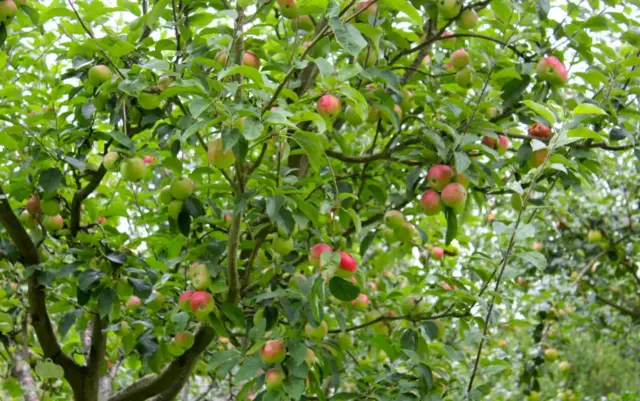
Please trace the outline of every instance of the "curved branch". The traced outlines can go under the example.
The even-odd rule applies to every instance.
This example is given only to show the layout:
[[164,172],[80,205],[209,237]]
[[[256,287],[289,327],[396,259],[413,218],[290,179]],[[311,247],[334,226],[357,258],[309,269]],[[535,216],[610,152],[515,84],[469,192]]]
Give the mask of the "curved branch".
[[384,151],[375,154],[360,156],[351,156],[340,153],[329,149],[325,151],[326,155],[332,158],[337,159],[344,162],[351,163],[367,163],[383,159],[388,159],[396,152],[404,149],[414,144],[420,143],[422,141],[418,138],[413,138],[401,143],[396,146],[392,148],[385,149]]
[[[431,320],[435,320],[441,318],[449,318],[447,317],[459,318],[466,317],[470,315],[470,310],[462,313],[447,312],[439,314],[433,315],[416,315],[394,316],[396,317],[388,316],[381,316],[368,322],[358,325],[347,328],[344,331],[347,332],[358,330],[365,328],[380,322],[389,321],[405,320],[413,322],[417,322]],[[329,333],[340,333],[344,330],[337,329],[329,330]]]
[[74,238],[80,230],[81,210],[82,202],[97,188],[104,177],[107,171],[102,163],[87,186],[79,190],[74,194],[71,205],[70,218],[70,224],[71,234]]

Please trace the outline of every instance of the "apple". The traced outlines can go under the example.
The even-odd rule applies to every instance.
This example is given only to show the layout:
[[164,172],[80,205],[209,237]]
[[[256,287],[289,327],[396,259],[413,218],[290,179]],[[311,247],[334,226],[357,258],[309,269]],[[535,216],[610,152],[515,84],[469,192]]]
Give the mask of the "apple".
[[442,35],[443,41],[443,45],[444,47],[451,48],[455,47],[457,37],[449,38],[448,37],[453,35],[453,33],[449,31],[446,31],[442,33]]
[[538,251],[542,249],[543,247],[543,243],[538,241],[537,241],[532,245],[532,249],[535,251]]
[[469,55],[465,49],[458,49],[452,53],[451,58],[451,63],[454,68],[458,70],[462,69],[468,65],[470,61]]
[[33,228],[37,226],[38,221],[36,216],[31,214],[26,210],[23,210],[20,215],[19,218],[23,225],[27,227],[28,228]]
[[367,310],[369,303],[369,298],[366,294],[362,293],[360,293],[357,298],[351,301],[352,304],[356,310],[363,311]]
[[529,394],[528,399],[528,401],[538,401],[540,400],[540,396],[538,392],[534,391],[533,391]]
[[328,244],[320,243],[322,244],[317,244],[312,247],[309,254],[309,260],[312,265],[316,267],[321,267],[322,262],[321,255],[325,252],[333,252],[333,250]]
[[341,109],[341,104],[340,100],[336,97],[330,94],[325,94],[318,99],[316,106],[316,110],[321,116],[326,117],[332,119],[336,117],[340,113]]
[[269,364],[279,364],[283,362],[285,358],[287,353],[285,343],[281,340],[268,340],[262,347],[260,351],[260,356],[263,362]]
[[183,308],[184,310],[189,305],[191,298],[195,292],[194,290],[188,290],[184,292],[183,292],[180,297],[178,302],[179,306]]
[[43,214],[51,216],[56,215],[60,212],[60,204],[58,200],[56,199],[51,199],[41,202],[41,210]]
[[227,52],[225,51],[221,51],[217,53],[214,59],[217,62],[223,66],[226,64],[227,58]]
[[459,86],[464,87],[468,87],[472,85],[474,76],[474,73],[472,69],[468,67],[466,67],[457,71],[455,78],[456,82]]
[[97,65],[90,68],[88,72],[88,79],[90,84],[94,86],[98,86],[105,82],[110,80],[113,74],[109,67],[105,65]]
[[461,3],[457,0],[438,0],[438,11],[440,15],[446,19],[452,19],[456,17],[459,13],[461,9]]
[[340,251],[340,262],[336,273],[339,277],[348,278],[353,276],[357,268],[357,264],[354,258],[350,254]]
[[35,215],[39,214],[41,211],[41,206],[39,197],[36,194],[32,194],[27,201],[25,205],[26,210],[30,213],[30,214]]
[[425,57],[423,59],[423,63],[426,68],[429,68],[431,65],[431,59],[429,55],[425,55]]
[[134,157],[123,162],[120,168],[120,171],[124,179],[128,181],[135,182],[141,180],[145,175],[147,171],[147,167],[143,160],[137,157]]
[[579,275],[580,274],[576,271],[572,271],[571,275],[570,276],[570,281],[574,282],[578,279]]
[[152,310],[157,310],[161,309],[164,304],[166,300],[166,296],[162,293],[154,289],[153,288],[152,293],[153,299],[147,302],[147,306]]
[[345,110],[344,115],[344,120],[348,122],[350,124],[354,126],[358,126],[362,124],[364,122],[362,118],[353,107],[349,107]]
[[295,0],[277,0],[277,2],[280,8],[280,13],[286,18],[293,18],[297,16],[297,6]]
[[317,341],[321,341],[328,333],[328,326],[326,322],[322,321],[318,327],[313,327],[309,322],[305,326],[305,332],[308,338]]
[[454,180],[462,185],[466,188],[468,188],[470,181],[468,177],[468,176],[461,172],[459,173],[457,173]]
[[313,366],[316,360],[315,353],[309,348],[307,348],[307,356],[305,357],[305,361],[309,366]]
[[167,89],[171,84],[172,82],[172,78],[168,76],[163,76],[158,79],[157,84],[157,86],[156,84],[158,90],[163,91]]
[[365,10],[358,14],[357,19],[359,22],[368,23],[370,18],[376,14],[377,10],[377,5],[371,1],[364,1],[356,4],[356,11],[359,11],[363,9]]
[[174,200],[169,203],[168,208],[168,213],[171,218],[175,220],[177,220],[179,215],[182,210],[183,204],[184,202],[180,200]]
[[125,306],[127,310],[131,311],[135,311],[139,309],[142,305],[140,298],[134,295],[133,295],[126,301]]
[[539,61],[536,67],[536,72],[541,80],[546,81],[553,85],[562,86],[568,81],[568,74],[564,64],[560,60],[553,56],[546,56]]
[[431,255],[434,259],[441,260],[443,259],[445,254],[443,249],[439,247],[434,247],[431,251]]
[[450,166],[444,165],[435,165],[430,168],[427,175],[427,181],[430,188],[440,192],[446,185],[450,183],[454,175],[453,171]]
[[528,128],[528,132],[529,136],[537,138],[551,138],[553,135],[551,128],[543,124],[537,122],[533,124]]
[[99,224],[103,224],[107,222],[107,218],[103,216],[99,216],[97,220],[98,225]]
[[571,369],[571,364],[567,361],[561,361],[559,364],[559,369],[561,373],[568,373]]
[[497,107],[493,106],[491,106],[487,108],[487,115],[492,119],[498,117],[500,113],[500,111]]
[[368,115],[367,116],[367,122],[370,123],[376,123],[380,118],[380,109],[377,107],[372,107],[369,111]]
[[546,160],[549,153],[549,149],[540,149],[538,150],[533,152],[529,160],[529,162],[530,166],[534,167],[538,167],[544,164],[545,160]]
[[194,188],[194,184],[189,178],[185,177],[175,177],[170,184],[171,194],[174,199],[183,200],[189,197],[193,192]]
[[159,197],[161,203],[167,205],[171,203],[174,199],[171,193],[171,187],[169,186],[165,186],[161,191]]
[[246,51],[245,53],[244,51],[242,63],[245,66],[252,67],[256,69],[259,69],[261,64],[259,59],[255,53],[248,51]]
[[53,232],[57,231],[63,228],[64,222],[62,217],[58,214],[59,215],[51,216],[44,216],[43,220],[42,220],[44,228],[48,231]]
[[308,15],[302,15],[295,17],[292,21],[292,25],[293,27],[297,27],[297,30],[301,30],[309,32],[313,32],[315,29],[315,25],[311,19]]
[[174,337],[174,340],[175,344],[179,346],[180,348],[184,350],[188,349],[192,347],[194,343],[194,337],[193,333],[186,331],[182,332],[178,332]]
[[464,208],[466,201],[466,190],[464,186],[459,183],[454,182],[447,185],[442,191],[441,197],[443,203],[447,206],[451,208],[457,213],[461,212]]
[[474,9],[466,9],[462,13],[457,21],[457,23],[460,28],[468,30],[473,28],[477,25],[478,19],[478,15]]
[[526,279],[521,276],[518,276],[517,279],[517,284],[521,287],[525,287],[527,286],[527,282]]
[[386,226],[383,226],[381,230],[384,239],[390,244],[395,243],[397,240],[394,230]]
[[598,230],[592,230],[588,232],[588,237],[587,235],[588,242],[594,243],[595,242],[599,242],[602,238],[602,233]]
[[395,236],[401,241],[405,243],[410,243],[418,234],[418,233],[414,226],[409,221],[404,221],[400,228],[394,230]]
[[193,287],[197,290],[204,290],[209,285],[210,281],[210,277],[206,266],[200,263],[195,262],[191,264],[188,271],[188,275],[191,281]]
[[103,164],[105,168],[109,171],[116,171],[117,169],[117,161],[120,155],[116,152],[108,152],[103,158]]
[[557,360],[559,355],[557,349],[553,348],[549,348],[544,351],[544,355],[545,359],[552,362]]
[[339,345],[342,350],[350,350],[352,347],[354,343],[354,339],[352,335],[347,332],[343,332],[338,335],[337,340],[338,345]]
[[265,381],[267,390],[272,391],[277,391],[282,389],[284,381],[286,377],[284,372],[278,368],[273,368],[268,370],[265,374]]
[[484,145],[492,149],[495,149],[497,145],[497,139],[494,138],[490,136],[483,136],[481,142]]
[[92,104],[96,107],[96,110],[100,111],[104,111],[108,102],[109,98],[109,94],[103,91],[101,91],[94,96],[92,100]]
[[202,319],[215,310],[215,304],[212,296],[210,293],[203,291],[196,291],[191,296],[189,305],[190,309],[197,317]]
[[275,236],[272,242],[272,246],[275,251],[279,254],[285,256],[289,254],[293,250],[294,246],[294,242],[292,237],[287,238],[283,238],[279,236]]
[[439,213],[443,210],[443,203],[442,205],[440,194],[432,189],[428,189],[422,194],[420,201],[422,207],[427,215],[435,215]]
[[505,154],[509,147],[509,141],[508,137],[503,135],[499,135],[498,138],[497,148],[498,154],[502,155]]
[[215,139],[209,143],[207,153],[207,157],[209,162],[215,166],[222,169],[228,168],[233,165],[235,161],[235,157],[231,149],[226,150],[228,151],[223,152],[223,144],[221,139]]
[[386,322],[382,321],[383,322],[376,323],[373,328],[375,334],[383,336],[388,336],[390,331],[390,327]]
[[149,110],[153,110],[159,107],[161,102],[161,98],[158,94],[146,92],[140,92],[138,96],[138,103],[142,109]]
[[378,60],[378,55],[376,49],[372,47],[366,47],[358,54],[357,58],[358,62],[361,66],[365,68],[369,68],[373,67],[377,64]]
[[447,282],[443,281],[441,281],[440,284],[446,292],[447,291],[451,291],[452,289],[452,287]]
[[387,226],[392,229],[397,229],[402,227],[405,221],[404,215],[399,211],[395,210],[391,210],[386,212],[384,216],[384,221]]

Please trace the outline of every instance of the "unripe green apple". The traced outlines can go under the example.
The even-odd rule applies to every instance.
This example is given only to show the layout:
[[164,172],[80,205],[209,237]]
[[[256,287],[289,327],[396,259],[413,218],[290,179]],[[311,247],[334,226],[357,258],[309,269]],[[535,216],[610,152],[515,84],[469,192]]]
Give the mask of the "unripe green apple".
[[109,67],[105,65],[97,65],[90,68],[88,75],[88,79],[91,85],[96,86],[100,85],[105,82],[110,80],[113,74]]
[[166,300],[166,296],[162,293],[154,289],[153,288],[152,295],[153,299],[149,301],[148,301],[147,305],[149,309],[153,310],[157,310],[161,309],[164,304]]
[[289,254],[293,250],[294,242],[292,237],[287,238],[283,238],[277,235],[273,240],[272,245],[274,250],[279,254],[285,256]]
[[364,122],[360,115],[359,115],[355,109],[349,106],[345,111],[344,114],[344,120],[348,122],[350,124],[354,126],[358,126],[362,124]]
[[455,80],[458,85],[465,88],[471,86],[471,85],[473,81],[474,73],[472,69],[468,67],[467,67],[460,69],[456,74]]
[[215,166],[223,169],[232,166],[235,161],[235,157],[231,149],[229,149],[225,152],[223,152],[223,144],[221,139],[215,139],[209,143],[207,153],[208,161]]
[[161,191],[159,197],[161,203],[168,205],[174,200],[173,196],[171,193],[171,187],[169,186],[165,186]]
[[170,184],[171,194],[174,199],[183,200],[188,198],[193,192],[194,188],[194,184],[189,178],[185,177],[175,177]]
[[376,65],[378,61],[378,56],[377,51],[374,47],[370,46],[364,48],[359,54],[357,58],[358,62],[362,67],[366,68],[370,68]]
[[395,210],[391,210],[386,212],[384,216],[384,222],[389,228],[394,229],[402,228],[405,221],[404,215],[399,211]]
[[64,222],[62,217],[58,214],[59,215],[51,216],[44,216],[43,220],[43,224],[45,229],[50,232],[54,232],[59,230],[63,228]]
[[146,165],[142,159],[135,157],[123,162],[121,166],[120,171],[124,179],[128,181],[135,182],[141,180],[145,176],[147,169]]
[[467,29],[468,30],[473,28],[477,25],[478,19],[478,15],[474,9],[468,9],[464,10],[457,21],[458,26],[463,29]]
[[51,199],[41,202],[41,209],[43,214],[50,216],[57,215],[60,211],[60,204],[58,200],[56,199]]
[[315,363],[316,359],[315,354],[311,348],[307,348],[307,355],[305,358],[305,362],[306,362],[308,366],[312,366]]
[[441,198],[443,203],[447,206],[454,210],[454,212],[459,213],[464,209],[466,201],[466,190],[462,184],[458,183],[449,183],[442,191]]
[[109,152],[104,156],[103,160],[103,164],[106,169],[110,171],[116,171],[117,169],[117,161],[120,155],[116,152]]
[[561,361],[559,364],[559,368],[560,372],[564,373],[568,373],[571,369],[571,364],[567,361]]
[[388,336],[390,331],[390,327],[389,326],[386,322],[382,321],[380,322],[375,324],[373,328],[375,333],[375,334],[383,336]]
[[352,335],[347,332],[343,332],[338,335],[337,340],[338,345],[339,345],[342,350],[350,350],[352,347],[354,343],[354,339]]
[[528,399],[528,401],[538,401],[540,400],[540,396],[538,392],[534,391],[533,391],[529,394]]
[[28,228],[35,228],[38,222],[36,216],[31,214],[26,210],[23,210],[20,215],[20,220],[24,226]]
[[175,220],[177,220],[183,206],[183,201],[179,200],[174,200],[169,203],[168,208],[168,212],[169,216]]
[[266,387],[269,391],[277,391],[282,389],[284,381],[286,377],[285,373],[281,369],[277,368],[272,368],[267,371],[265,375],[265,379]]
[[157,108],[160,106],[161,100],[160,96],[157,94],[145,92],[141,92],[138,96],[138,103],[142,109],[148,110],[152,110]]
[[286,356],[287,352],[285,344],[282,340],[270,340],[265,343],[262,347],[260,352],[260,356],[263,362],[269,364],[279,364],[283,362]]
[[300,30],[308,32],[312,32],[315,30],[315,26],[313,22],[309,16],[307,15],[301,15],[292,19],[292,25],[295,30],[296,26],[298,30]]
[[438,11],[440,15],[446,19],[451,19],[457,16],[461,9],[461,3],[457,0],[438,0]]
[[326,322],[322,321],[318,327],[314,327],[308,322],[305,326],[305,332],[308,338],[313,340],[320,341],[327,335],[328,331],[328,326]]
[[188,271],[188,276],[190,279],[193,287],[197,290],[204,290],[210,283],[210,276],[207,269],[205,265],[198,263],[192,263]]
[[277,2],[280,8],[280,13],[286,18],[292,18],[296,17],[298,13],[297,10],[297,6],[295,0],[277,0]]
[[557,360],[559,355],[557,349],[553,348],[549,348],[544,351],[544,355],[545,359],[552,362]]
[[180,332],[175,335],[174,340],[175,344],[179,346],[181,348],[185,350],[190,348],[193,346],[194,342],[194,337],[193,333],[186,331],[182,332]]
[[591,243],[595,242],[599,242],[602,238],[602,233],[598,230],[593,230],[588,232],[588,242],[592,242]]
[[405,243],[410,243],[415,238],[419,235],[414,225],[405,220],[400,228],[394,230],[394,233],[397,239]]
[[126,309],[130,311],[135,311],[139,309],[142,305],[140,298],[134,295],[129,298],[125,304]]

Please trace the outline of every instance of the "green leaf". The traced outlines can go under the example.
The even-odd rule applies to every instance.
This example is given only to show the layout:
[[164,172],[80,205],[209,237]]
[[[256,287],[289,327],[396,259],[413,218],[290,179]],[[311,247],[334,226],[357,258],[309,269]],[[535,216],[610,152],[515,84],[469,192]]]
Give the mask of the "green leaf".
[[235,66],[222,71],[217,78],[222,79],[228,76],[237,74],[241,75],[250,79],[261,86],[265,85],[264,84],[263,79],[261,73],[256,69],[252,67],[246,66]]
[[239,306],[228,303],[224,303],[222,306],[222,310],[229,320],[239,327],[245,327],[245,319],[243,311]]
[[108,287],[103,288],[98,297],[98,307],[97,309],[100,317],[103,318],[106,316],[111,308],[112,304],[117,298],[117,294],[113,289]]
[[405,13],[411,20],[413,24],[422,26],[423,22],[422,18],[414,6],[407,0],[383,0],[379,2],[383,8],[399,11]]
[[335,276],[329,281],[329,288],[333,296],[342,301],[349,302],[357,298],[360,293],[360,288],[352,283],[339,277]]
[[255,376],[258,369],[262,366],[262,362],[259,355],[256,354],[248,358],[243,361],[234,377],[234,383],[238,384]]
[[167,9],[167,5],[169,4],[169,0],[158,0],[154,5],[152,9],[146,16],[145,21],[147,26],[152,27],[159,18],[165,9]]
[[539,270],[543,270],[547,265],[547,261],[544,255],[539,252],[534,251],[517,254],[522,260],[531,264]]
[[140,299],[144,299],[148,298],[151,294],[152,290],[152,285],[144,280],[133,278],[129,278],[129,282],[132,286],[134,290],[134,294],[140,298]]
[[62,174],[58,168],[51,168],[41,172],[39,180],[39,184],[45,191],[49,192],[53,192],[57,190],[57,188],[61,186],[63,182],[63,178]]
[[111,131],[106,133],[108,135],[123,146],[130,150],[131,152],[135,151],[135,146],[134,144],[128,136],[122,132],[118,131]]
[[350,24],[341,22],[339,18],[335,17],[329,20],[329,25],[333,31],[338,42],[345,51],[353,56],[357,56],[360,52],[360,51],[366,47],[367,43],[360,32],[355,27]]
[[583,103],[574,108],[573,112],[572,112],[574,116],[583,115],[606,115],[607,113],[596,105],[587,103]]
[[89,290],[93,286],[96,281],[99,281],[104,274],[100,271],[92,269],[87,269],[80,273],[78,277],[78,286],[81,290],[85,292]]
[[262,123],[254,117],[248,116],[244,120],[242,133],[245,139],[252,140],[256,139],[261,136],[264,127]]
[[324,154],[324,150],[321,142],[317,135],[313,133],[302,131],[298,131],[294,134],[293,139],[304,151],[307,155],[312,167],[316,170],[320,168],[322,157]]
[[586,127],[580,127],[578,128],[574,128],[568,131],[567,133],[567,137],[576,137],[588,139],[594,139],[599,140],[603,138],[597,133],[591,129]]
[[556,120],[554,115],[549,109],[542,105],[537,103],[530,100],[524,100],[523,102],[527,107],[546,120],[552,125],[555,124]]

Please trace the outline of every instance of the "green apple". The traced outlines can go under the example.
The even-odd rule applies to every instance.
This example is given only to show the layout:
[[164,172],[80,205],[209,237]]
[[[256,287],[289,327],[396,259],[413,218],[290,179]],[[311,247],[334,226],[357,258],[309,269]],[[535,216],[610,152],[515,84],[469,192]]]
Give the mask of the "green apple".
[[328,331],[328,326],[326,322],[322,321],[318,327],[315,327],[308,323],[305,326],[305,332],[308,338],[314,340],[319,341],[323,339],[327,335]]
[[90,83],[94,86],[98,86],[105,82],[110,80],[113,74],[109,67],[105,65],[96,65],[91,68],[88,73],[88,79]]
[[59,215],[51,216],[44,216],[43,220],[43,224],[46,230],[52,232],[59,231],[57,230],[63,229],[62,228],[64,224],[63,218],[58,214]]
[[171,187],[169,186],[165,186],[161,191],[159,197],[161,203],[168,205],[174,200],[173,196],[171,192]]
[[116,152],[109,152],[104,156],[103,160],[103,164],[106,169],[110,171],[116,171],[117,169],[117,161],[119,158],[119,154]]
[[140,107],[146,110],[152,110],[157,108],[160,106],[161,100],[160,96],[157,94],[145,92],[141,92],[138,96],[138,103]]
[[146,165],[142,159],[135,157],[125,161],[121,166],[120,171],[124,179],[128,181],[135,182],[141,180],[145,175],[147,171]]
[[337,338],[337,342],[341,349],[344,350],[349,350],[353,347],[354,341],[353,336],[349,333],[348,332],[344,332],[339,334]]
[[179,200],[174,200],[169,203],[168,208],[168,212],[169,216],[175,220],[177,220],[183,206],[183,201]]
[[273,240],[272,245],[274,250],[279,254],[284,256],[289,254],[293,250],[294,242],[292,237],[287,238],[283,238],[277,235]]
[[172,197],[179,200],[183,200],[189,197],[193,192],[194,188],[194,184],[189,178],[185,177],[177,177],[172,180],[170,187]]

